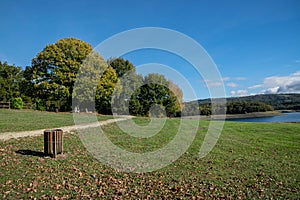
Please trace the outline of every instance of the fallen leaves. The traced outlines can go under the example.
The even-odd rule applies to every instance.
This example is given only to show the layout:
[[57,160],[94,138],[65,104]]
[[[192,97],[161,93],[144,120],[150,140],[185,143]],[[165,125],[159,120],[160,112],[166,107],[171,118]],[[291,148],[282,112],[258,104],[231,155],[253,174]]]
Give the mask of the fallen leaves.
[[24,149],[24,146],[31,144],[37,144],[36,147],[29,147],[37,151],[43,151],[42,146],[42,138],[29,138],[13,142],[13,145],[3,144],[0,150],[0,172],[1,176],[0,183],[0,199],[95,199],[99,198],[104,199],[230,199],[265,198],[277,196],[286,197],[287,194],[297,196],[299,193],[299,187],[288,182],[280,179],[280,175],[274,176],[266,170],[261,170],[251,171],[246,168],[244,173],[241,164],[247,160],[237,160],[231,163],[226,163],[228,158],[215,162],[219,157],[206,158],[206,160],[200,160],[191,153],[187,154],[172,165],[162,170],[155,172],[138,174],[118,172],[112,169],[106,167],[91,157],[81,145],[80,141],[76,135],[66,134],[64,139],[66,143],[65,146],[67,156],[63,159],[51,159],[46,157],[30,156],[26,156],[13,153],[20,149]]

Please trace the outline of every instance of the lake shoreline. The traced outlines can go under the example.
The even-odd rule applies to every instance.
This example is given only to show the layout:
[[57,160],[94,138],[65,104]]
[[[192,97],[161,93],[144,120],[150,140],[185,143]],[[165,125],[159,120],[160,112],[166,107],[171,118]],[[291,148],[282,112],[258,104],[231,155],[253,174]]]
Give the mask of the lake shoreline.
[[234,114],[218,115],[204,116],[200,115],[196,116],[187,116],[181,117],[184,119],[201,120],[215,120],[232,119],[236,119],[253,118],[271,117],[276,116],[283,115],[284,112],[280,111],[268,111],[266,112],[257,112],[241,114]]

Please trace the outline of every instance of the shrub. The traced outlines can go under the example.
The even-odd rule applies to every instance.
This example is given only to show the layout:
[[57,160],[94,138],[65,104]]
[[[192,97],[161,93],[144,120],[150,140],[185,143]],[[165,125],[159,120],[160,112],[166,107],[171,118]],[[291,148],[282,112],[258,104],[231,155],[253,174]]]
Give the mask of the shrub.
[[46,106],[44,101],[41,99],[36,99],[34,104],[33,107],[34,110],[38,110],[45,111],[46,110]]
[[12,98],[11,101],[11,107],[14,109],[22,109],[24,103],[23,102],[22,98],[20,97],[16,97],[18,98]]

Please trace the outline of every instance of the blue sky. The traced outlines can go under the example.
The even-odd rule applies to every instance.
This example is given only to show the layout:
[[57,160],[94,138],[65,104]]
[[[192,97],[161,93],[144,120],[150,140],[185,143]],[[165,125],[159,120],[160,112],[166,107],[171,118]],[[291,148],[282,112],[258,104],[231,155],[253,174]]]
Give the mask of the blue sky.
[[[109,0],[82,1],[36,0],[1,0],[0,5],[0,60],[23,67],[30,65],[32,59],[48,44],[54,43],[61,38],[70,37],[75,37],[87,42],[94,47],[106,39],[120,32],[135,28],[148,27],[161,27],[178,31],[192,38],[202,46],[216,63],[224,82],[227,96],[251,95],[261,93],[273,93],[300,92],[300,0],[247,0],[243,1],[223,0],[130,0],[123,1]],[[184,60],[161,51],[145,50],[130,53],[124,56],[137,66],[147,63],[160,63],[170,66],[184,75],[196,92],[197,98],[205,98],[210,97],[206,87],[217,87],[221,83],[205,80],[194,71],[192,66]],[[185,100],[191,100],[189,96],[185,94]]]

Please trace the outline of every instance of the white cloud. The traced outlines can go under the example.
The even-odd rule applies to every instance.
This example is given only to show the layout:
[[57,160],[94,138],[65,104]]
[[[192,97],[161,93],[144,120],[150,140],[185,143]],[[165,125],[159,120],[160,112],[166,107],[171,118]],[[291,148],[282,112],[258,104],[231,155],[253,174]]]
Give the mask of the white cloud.
[[223,85],[223,83],[219,81],[215,81],[205,80],[206,86],[208,88],[219,87]]
[[277,86],[277,87],[268,88],[268,89],[261,91],[265,94],[275,94],[279,92],[279,88],[281,88]]
[[[246,78],[242,77],[222,77],[222,80],[221,81],[217,80],[216,81],[212,80],[204,80],[205,84],[206,83],[205,87],[209,88],[220,87],[224,85],[228,87],[233,88],[239,87],[239,84],[232,82],[233,81],[235,80],[236,81],[246,80]],[[231,82],[229,82],[230,80]]]
[[259,85],[256,85],[248,87],[248,89],[255,89],[263,87],[263,85],[261,84],[257,84]]
[[265,78],[264,83],[264,85],[268,88],[265,92],[278,93],[300,92],[300,71],[294,73],[289,76],[274,76]]
[[300,71],[298,71],[294,73],[293,72],[292,76],[300,76]]
[[235,91],[232,91],[230,92],[231,96],[247,96],[248,95],[248,91],[246,90],[239,90]]
[[224,81],[228,81],[232,79],[229,77],[223,77],[222,80]]
[[246,78],[244,77],[223,77],[222,80],[225,81],[229,81],[233,80],[240,81],[246,80]]
[[231,82],[229,83],[227,83],[226,86],[234,88],[239,86],[238,85],[238,84]]
[[236,78],[235,79],[235,80],[240,81],[246,80],[246,78],[244,77],[238,77]]
[[265,88],[260,91],[262,93],[268,94],[283,93],[300,93],[300,71],[298,71],[296,72],[291,74],[287,76],[273,76],[265,78],[263,84],[255,85],[248,88],[250,89]]

